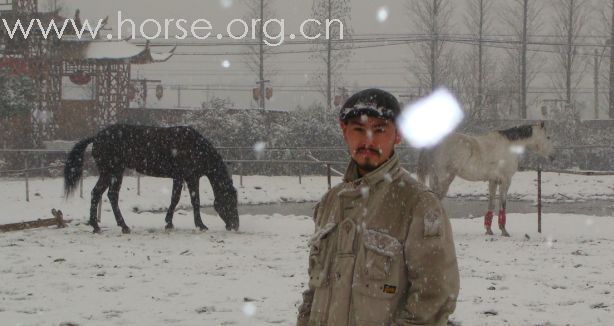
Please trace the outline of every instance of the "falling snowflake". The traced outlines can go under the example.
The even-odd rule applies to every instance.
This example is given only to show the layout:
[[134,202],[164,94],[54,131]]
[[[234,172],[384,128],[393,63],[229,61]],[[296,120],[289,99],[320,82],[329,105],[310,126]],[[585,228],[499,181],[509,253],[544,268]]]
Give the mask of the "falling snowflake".
[[381,7],[377,12],[377,20],[381,23],[385,22],[388,18],[389,16],[389,12],[388,8],[384,6],[385,7]]
[[520,145],[511,145],[509,149],[511,153],[515,154],[520,155],[524,154],[525,150],[525,147]]
[[254,144],[253,149],[255,153],[256,158],[259,159],[264,155],[264,152],[266,148],[266,143],[261,141]]
[[404,109],[397,122],[402,135],[409,141],[411,145],[418,148],[431,147],[438,143],[455,129],[462,120],[464,115],[459,103],[451,93],[444,88],[440,88],[427,97],[417,101]]
[[552,236],[548,236],[547,238],[547,242],[546,243],[549,248],[552,248],[555,241],[554,240]]
[[368,199],[369,193],[369,187],[365,186],[364,186],[360,188],[360,190],[362,197],[366,199],[367,197]]
[[225,68],[230,68],[231,64],[229,60],[224,60],[222,63],[222,67]]
[[255,304],[251,302],[249,302],[245,304],[242,309],[243,312],[247,317],[251,317],[255,315],[257,308]]
[[230,8],[232,6],[233,2],[233,0],[221,0],[220,3],[223,8]]

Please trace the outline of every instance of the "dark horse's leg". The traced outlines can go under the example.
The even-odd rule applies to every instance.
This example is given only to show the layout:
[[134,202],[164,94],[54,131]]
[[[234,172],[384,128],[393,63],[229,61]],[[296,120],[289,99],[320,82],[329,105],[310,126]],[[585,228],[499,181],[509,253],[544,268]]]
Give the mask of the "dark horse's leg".
[[102,195],[107,188],[109,187],[110,177],[107,173],[101,172],[97,182],[91,193],[91,198],[90,217],[89,224],[94,228],[93,233],[100,233],[101,231],[97,221],[97,209],[99,204],[101,200]]
[[113,174],[110,179],[110,186],[107,195],[110,201],[112,208],[114,214],[116,219],[117,225],[122,228],[122,233],[126,234],[130,234],[130,229],[125,223],[118,205],[119,193],[121,186],[123,178],[123,171]]
[[199,188],[199,177],[193,177],[186,180],[190,194],[192,204],[194,212],[194,218],[195,226],[199,228],[203,231],[208,230],[202,221],[200,214]]
[[173,216],[175,208],[179,201],[182,189],[182,179],[177,179],[173,179],[173,184],[171,200],[170,206],[169,206],[165,220],[166,224],[166,229],[173,229],[174,227],[172,223]]

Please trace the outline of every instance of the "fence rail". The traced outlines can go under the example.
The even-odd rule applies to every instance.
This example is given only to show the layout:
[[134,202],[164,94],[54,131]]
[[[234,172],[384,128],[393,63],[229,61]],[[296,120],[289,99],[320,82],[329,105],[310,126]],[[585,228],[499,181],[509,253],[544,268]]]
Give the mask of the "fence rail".
[[[279,160],[235,159],[224,160],[226,163],[239,166],[238,170],[240,186],[243,186],[243,173],[242,168],[243,164],[271,164],[321,166],[326,168],[327,183],[329,190],[332,186],[332,173],[341,174],[331,166],[337,165],[344,166],[348,164],[348,161],[326,160],[319,160],[310,154],[306,156],[312,160]],[[537,197],[538,232],[541,233],[542,227],[542,172],[576,175],[591,176],[614,176],[614,171],[596,171],[544,168],[541,165],[536,168],[522,167],[518,170],[525,171],[537,171]],[[0,177],[4,175],[12,175],[23,176],[25,183],[25,191],[26,201],[29,201],[29,180],[31,172],[42,171],[50,171],[53,169],[63,169],[64,164],[59,164],[37,167],[28,167],[29,161],[27,157],[24,160],[24,168],[0,171]],[[347,151],[345,147],[281,147],[279,148],[268,148],[264,151],[298,150],[303,151]],[[0,149],[0,153],[26,153],[49,154],[57,154],[68,153],[69,150],[14,149]],[[218,150],[246,150],[253,151],[252,147],[217,147]],[[589,149],[598,148],[614,148],[613,146],[599,145],[588,146]],[[140,195],[140,174],[137,174],[137,194]],[[587,148],[587,147],[568,146],[564,147],[557,147],[557,149],[564,149]],[[298,176],[298,184],[302,183],[302,176],[299,171]],[[83,196],[83,184],[81,181],[80,186],[80,192],[82,198]],[[413,149],[409,147],[401,147],[401,149]],[[412,166],[411,164],[403,163],[404,166]]]

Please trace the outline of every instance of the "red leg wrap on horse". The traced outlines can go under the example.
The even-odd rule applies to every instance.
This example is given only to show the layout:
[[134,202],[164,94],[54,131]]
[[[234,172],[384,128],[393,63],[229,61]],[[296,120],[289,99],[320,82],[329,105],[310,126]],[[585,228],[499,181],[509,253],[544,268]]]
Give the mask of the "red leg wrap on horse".
[[505,228],[506,220],[506,215],[505,210],[501,209],[499,212],[498,219],[498,223],[500,228]]
[[493,214],[493,212],[489,210],[486,214],[484,218],[484,225],[486,228],[490,228],[492,224]]

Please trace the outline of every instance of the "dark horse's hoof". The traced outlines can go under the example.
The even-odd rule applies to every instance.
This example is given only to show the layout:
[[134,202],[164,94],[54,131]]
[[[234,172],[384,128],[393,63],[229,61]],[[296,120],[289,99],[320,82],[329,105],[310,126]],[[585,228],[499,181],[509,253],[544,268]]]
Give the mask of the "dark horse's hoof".
[[204,225],[201,226],[196,226],[198,227],[200,231],[207,231],[208,229],[209,228]]
[[165,230],[170,230],[174,229],[174,225],[172,223],[168,223],[165,227]]
[[130,228],[126,226],[127,227],[122,227],[122,233],[125,234],[130,234],[131,232]]
[[101,231],[100,227],[94,227],[93,232],[95,234],[100,234],[101,232]]

